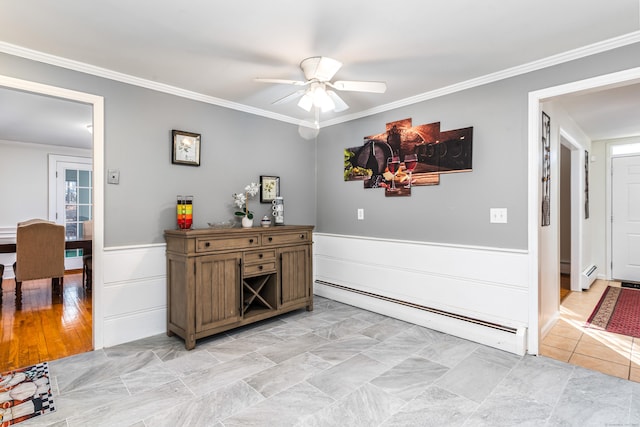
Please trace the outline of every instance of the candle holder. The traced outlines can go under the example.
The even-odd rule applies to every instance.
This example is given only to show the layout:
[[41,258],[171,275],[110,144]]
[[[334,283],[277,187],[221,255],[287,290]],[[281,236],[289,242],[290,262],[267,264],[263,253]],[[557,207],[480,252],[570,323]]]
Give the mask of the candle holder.
[[193,196],[187,196],[177,195],[177,222],[178,228],[183,229],[190,229],[192,225],[193,221]]

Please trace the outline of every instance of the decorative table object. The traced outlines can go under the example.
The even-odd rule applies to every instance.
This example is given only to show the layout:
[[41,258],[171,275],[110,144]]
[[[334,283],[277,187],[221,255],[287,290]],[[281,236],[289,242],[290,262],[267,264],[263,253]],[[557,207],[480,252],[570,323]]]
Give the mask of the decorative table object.
[[248,199],[257,195],[260,187],[260,184],[252,182],[244,188],[244,192],[240,193],[234,193],[233,196],[235,206],[241,210],[235,212],[236,216],[242,217],[242,227],[247,228],[251,228],[253,225],[253,219],[254,213],[248,209]]
[[193,196],[187,196],[177,195],[177,224],[180,229],[190,229],[192,225],[193,221]]
[[276,197],[272,202],[272,214],[274,217],[275,225],[284,225],[284,204],[283,197]]

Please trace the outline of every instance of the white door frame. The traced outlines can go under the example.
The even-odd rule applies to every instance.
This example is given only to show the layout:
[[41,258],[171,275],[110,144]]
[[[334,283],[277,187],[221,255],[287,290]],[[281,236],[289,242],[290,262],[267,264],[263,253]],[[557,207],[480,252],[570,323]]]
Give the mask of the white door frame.
[[539,279],[540,259],[539,235],[540,229],[540,204],[541,198],[540,183],[541,175],[539,154],[541,109],[541,103],[563,95],[586,92],[609,87],[616,87],[640,82],[640,67],[561,85],[530,92],[528,98],[528,243],[529,265],[529,321],[528,352],[532,354],[538,354],[540,335],[539,312],[539,301],[541,284]]
[[[65,187],[65,176],[59,174],[67,168],[88,170],[92,172],[92,158],[76,156],[69,156],[48,154],[48,220],[53,221],[61,225],[65,225],[66,220],[64,212],[64,198],[66,194]],[[74,270],[83,268],[83,255],[70,257],[65,254],[65,270]]]
[[[58,164],[88,164],[92,165],[92,159],[84,157],[74,156],[54,155],[50,154],[48,157],[48,193],[49,197],[48,204],[48,220],[60,223],[58,224],[64,224],[64,218],[58,215],[60,207],[57,202],[60,201],[55,197],[50,196],[54,194],[58,196],[61,194],[60,184],[56,179]],[[64,188],[62,188],[62,193],[64,193]],[[62,221],[58,222],[58,218]]]
[[104,347],[104,319],[103,294],[104,290],[103,269],[104,247],[104,104],[104,97],[90,94],[0,75],[0,86],[69,100],[84,103],[92,106],[93,122],[93,162],[94,228],[92,253],[93,257],[92,309],[93,337],[93,347],[95,351]]
[[571,231],[570,229],[571,251],[571,268],[570,275],[571,291],[580,292],[582,289],[580,278],[580,261],[582,258],[583,238],[581,217],[583,210],[580,204],[581,183],[583,178],[581,172],[583,150],[574,138],[567,132],[561,128],[559,145],[564,146],[570,150],[571,166],[570,211]]
[[[613,160],[628,157],[640,158],[640,153],[613,155],[610,150],[607,163],[608,170],[607,177],[606,193],[608,202],[606,208],[606,217],[605,215],[608,230],[607,235],[607,247],[609,249],[606,262],[609,265],[608,280],[624,280],[624,278],[613,276],[613,247],[614,243],[613,234],[613,214],[614,216],[613,207],[613,195],[614,191],[613,180]],[[607,148],[611,150],[612,146]]]
[[[623,145],[636,144],[640,143],[640,139],[636,141],[611,141],[606,143],[605,152],[606,152],[605,175],[605,197],[606,205],[605,209],[606,229],[605,233],[606,235],[605,272],[605,276],[607,280],[612,280],[612,247],[613,243],[612,236],[612,181],[612,158],[617,157],[624,156],[624,154],[616,155],[612,155],[613,147]],[[637,151],[636,155],[640,153]]]

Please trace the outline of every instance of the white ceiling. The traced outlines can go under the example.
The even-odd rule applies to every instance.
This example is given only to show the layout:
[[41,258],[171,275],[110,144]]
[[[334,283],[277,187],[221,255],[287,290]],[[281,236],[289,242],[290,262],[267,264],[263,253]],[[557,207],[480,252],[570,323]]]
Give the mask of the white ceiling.
[[15,90],[0,87],[0,140],[24,142],[65,146],[79,148],[92,148],[92,136],[87,127],[92,124],[92,110],[90,106],[76,102]]
[[[438,2],[383,0],[330,0],[301,2],[297,0],[248,1],[156,0],[81,2],[74,0],[0,0],[0,50],[121,80],[135,82],[230,107],[294,123],[313,122],[314,116],[291,103],[272,106],[272,102],[296,91],[297,87],[254,82],[255,77],[302,79],[298,63],[306,57],[321,55],[335,58],[344,64],[334,78],[338,80],[385,80],[388,88],[385,94],[339,93],[351,108],[341,113],[321,113],[321,125],[348,120],[414,102],[449,87],[517,70],[533,69],[555,56],[616,38],[640,41],[640,0],[562,0],[442,0]],[[640,127],[632,128],[629,118],[640,117],[639,87],[574,96],[562,104],[593,139],[620,137],[620,130],[640,135]],[[0,116],[4,116],[18,104],[2,102],[8,93],[0,91]],[[7,139],[10,123],[0,119],[0,139]],[[618,110],[600,108],[612,101],[625,107]],[[36,120],[34,112],[30,114],[31,127]],[[46,107],[47,113],[61,109]]]

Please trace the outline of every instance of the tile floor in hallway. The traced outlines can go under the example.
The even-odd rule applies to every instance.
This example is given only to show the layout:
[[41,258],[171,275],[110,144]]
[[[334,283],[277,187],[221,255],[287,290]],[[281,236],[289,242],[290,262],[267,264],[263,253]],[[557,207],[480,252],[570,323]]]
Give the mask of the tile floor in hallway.
[[587,292],[572,292],[562,301],[560,319],[543,340],[539,350],[542,355],[625,379],[640,382],[640,339],[584,327],[586,321],[594,309],[607,286],[620,286],[619,282],[600,280],[596,280]]
[[195,350],[185,351],[182,339],[160,335],[121,345],[49,362],[57,412],[24,422],[21,426],[216,426],[341,426],[589,426],[640,424],[640,384],[541,356],[520,356],[322,298],[316,298],[314,312],[300,311],[199,341]]

